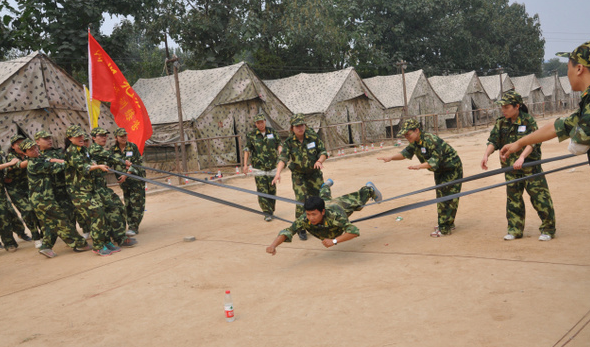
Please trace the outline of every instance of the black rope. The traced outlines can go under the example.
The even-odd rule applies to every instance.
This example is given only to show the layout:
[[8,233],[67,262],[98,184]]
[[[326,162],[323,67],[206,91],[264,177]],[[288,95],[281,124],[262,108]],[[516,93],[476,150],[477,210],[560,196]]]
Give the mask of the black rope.
[[[512,166],[502,168],[478,174],[456,180],[425,188],[415,191],[407,193],[380,201],[379,204],[396,199],[436,189],[439,189],[447,186],[475,180],[514,170]],[[569,158],[576,156],[572,154],[565,155],[526,163],[523,164],[523,168],[534,166],[550,162]],[[375,202],[365,205],[366,206],[376,204]]]
[[[142,181],[161,186],[165,187],[187,194],[207,200],[236,208],[257,214],[266,216],[269,215],[260,211],[231,202],[213,197],[182,188],[153,180],[149,179],[139,176],[133,174],[121,172],[113,169],[108,170],[117,174],[126,176]],[[280,220],[289,223],[293,222],[277,216],[272,215],[272,218]]]
[[350,222],[353,223],[368,220],[375,218],[387,216],[393,214],[399,213],[437,203],[450,200],[478,192],[495,188],[517,182],[534,178],[551,173],[576,167],[586,165],[586,161],[579,163],[570,165],[556,169],[544,172],[534,174],[524,177],[476,189],[446,196],[434,199],[406,205],[376,214],[364,217],[363,217]]
[[250,190],[233,186],[223,184],[207,180],[204,180],[192,177],[153,168],[141,166],[142,165],[133,164],[131,165],[140,168],[174,176],[195,181],[202,183],[235,190],[247,193],[252,194],[271,199],[290,203],[298,205],[303,205],[303,203],[298,201],[273,195]]

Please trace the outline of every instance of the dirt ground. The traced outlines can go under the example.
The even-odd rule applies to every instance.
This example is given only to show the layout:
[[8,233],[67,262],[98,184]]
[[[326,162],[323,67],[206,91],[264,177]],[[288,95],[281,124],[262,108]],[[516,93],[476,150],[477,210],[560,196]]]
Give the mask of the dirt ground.
[[[287,224],[280,221],[264,222],[261,216],[172,191],[149,195],[137,247],[103,258],[90,253],[75,254],[60,240],[54,249],[59,256],[50,260],[38,254],[33,244],[21,241],[17,253],[0,252],[0,346],[323,346],[590,346],[590,230],[588,226],[589,166],[547,175],[557,215],[557,237],[549,242],[538,242],[540,221],[527,198],[527,220],[524,239],[507,242],[502,239],[506,231],[504,186],[461,198],[453,236],[435,239],[428,236],[436,224],[436,209],[434,204],[400,214],[401,222],[392,216],[359,222],[361,237],[326,250],[316,238],[281,245],[274,256],[265,253],[265,248]],[[375,158],[399,151],[404,147],[393,147],[339,158],[326,162],[323,178],[334,178],[334,197],[358,189],[368,181],[373,181],[386,198],[434,185],[432,172],[406,169],[418,160],[383,163]],[[490,128],[463,134],[445,133],[441,135],[459,152],[466,176],[483,172],[479,166]],[[192,190],[258,209],[255,196],[208,185],[194,184]],[[368,207],[352,215],[352,219],[435,197],[432,191]],[[234,301],[236,321],[226,323],[222,304],[225,290],[230,288]],[[567,154],[567,143],[554,140],[543,145],[543,158]],[[505,181],[502,175],[465,183],[463,191]],[[294,205],[278,201],[276,214],[291,221],[294,217]],[[224,179],[224,183],[254,190],[254,177]],[[284,174],[278,190],[280,196],[293,198],[289,173]],[[586,160],[584,156],[544,165],[545,171]],[[501,167],[494,153],[490,169]],[[183,242],[184,236],[196,236],[196,242]],[[540,125],[553,119],[539,120]]]

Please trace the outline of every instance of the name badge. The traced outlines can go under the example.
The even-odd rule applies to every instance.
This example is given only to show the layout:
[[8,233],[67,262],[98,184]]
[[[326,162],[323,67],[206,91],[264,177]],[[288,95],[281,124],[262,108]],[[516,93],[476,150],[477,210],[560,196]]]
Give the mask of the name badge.
[[307,149],[312,149],[316,147],[316,146],[315,142],[310,142],[312,143],[307,144]]
[[518,133],[524,133],[526,130],[526,126],[524,125],[518,126],[518,130],[517,128]]
[[426,148],[422,147],[421,149],[421,153],[424,154],[426,153]]
[[269,139],[274,139],[274,135],[272,134],[268,134],[267,137]]
[[132,151],[128,151],[127,153],[126,151],[126,156],[129,157],[133,156],[133,152]]

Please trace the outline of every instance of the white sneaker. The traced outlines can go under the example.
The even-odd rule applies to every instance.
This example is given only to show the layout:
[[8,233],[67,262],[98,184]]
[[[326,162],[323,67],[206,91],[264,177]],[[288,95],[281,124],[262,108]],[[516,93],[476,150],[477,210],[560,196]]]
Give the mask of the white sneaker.
[[39,249],[42,245],[42,241],[40,240],[36,240],[34,242],[35,244],[35,248]]
[[90,236],[89,233],[83,233],[83,238],[87,240],[89,237]]
[[126,232],[126,236],[136,236],[136,232],[132,230],[127,230]]
[[541,234],[539,238],[539,241],[548,241],[552,239],[552,236],[548,234]]
[[504,236],[504,240],[508,241],[515,240],[516,238],[515,236],[511,234],[508,234]]

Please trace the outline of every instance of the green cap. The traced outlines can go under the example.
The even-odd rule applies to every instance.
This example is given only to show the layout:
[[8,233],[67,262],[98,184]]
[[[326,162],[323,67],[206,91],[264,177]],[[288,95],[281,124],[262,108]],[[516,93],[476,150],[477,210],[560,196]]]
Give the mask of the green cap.
[[52,134],[45,130],[40,130],[42,131],[37,132],[34,137],[36,141],[37,139],[43,138],[52,137]]
[[293,115],[290,122],[291,125],[294,126],[305,124],[306,124],[305,118],[303,114],[299,113],[294,115]]
[[579,46],[570,53],[566,52],[560,52],[556,53],[556,56],[564,57],[569,58],[584,66],[590,68],[590,41],[589,41]]
[[97,128],[92,129],[91,133],[90,133],[92,137],[94,137],[98,135],[105,135],[110,133],[109,131],[100,127],[95,127]]
[[495,103],[503,106],[506,105],[512,105],[517,104],[521,105],[523,104],[523,100],[521,95],[515,91],[511,90],[506,92],[501,96],[503,97],[495,102]]
[[25,151],[35,146],[36,146],[36,144],[33,140],[29,139],[25,139],[25,140],[21,142],[19,146],[22,151]]
[[84,133],[84,141],[89,141],[91,139],[89,135],[86,133]]
[[73,125],[69,127],[66,132],[66,136],[67,138],[74,137],[83,136],[85,133],[79,125]]
[[25,137],[24,136],[20,134],[15,134],[17,135],[13,135],[10,139],[11,146],[13,144],[20,139],[25,139]]
[[397,135],[399,135],[403,136],[404,135],[409,131],[411,130],[420,128],[421,125],[420,124],[417,120],[412,118],[407,120],[403,123],[401,128]]
[[258,114],[254,117],[254,122],[266,120],[266,116],[262,113]]
[[114,132],[113,134],[116,136],[122,136],[127,135],[127,131],[123,128],[117,128]]

